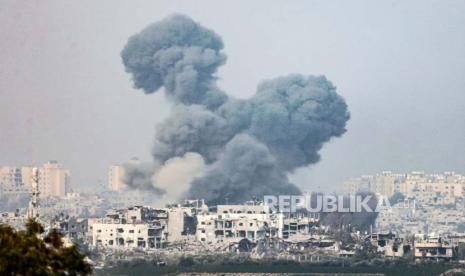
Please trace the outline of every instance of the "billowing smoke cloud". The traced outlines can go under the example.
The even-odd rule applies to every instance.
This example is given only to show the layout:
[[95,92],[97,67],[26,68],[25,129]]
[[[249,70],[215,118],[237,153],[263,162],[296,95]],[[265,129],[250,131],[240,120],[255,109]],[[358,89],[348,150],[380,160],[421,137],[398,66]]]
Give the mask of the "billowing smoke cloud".
[[135,189],[153,192],[157,194],[161,195],[165,193],[165,191],[161,189],[154,186],[152,182],[152,176],[159,166],[151,163],[145,163],[136,158],[134,158],[129,161],[123,164],[124,172],[123,178],[123,182],[130,187]]
[[[344,133],[349,115],[345,101],[337,94],[334,86],[323,76],[305,76],[297,74],[266,81],[259,85],[256,95],[246,100],[230,98],[217,87],[215,74],[218,67],[226,62],[221,37],[183,15],[175,15],[150,26],[130,38],[122,53],[123,62],[127,72],[132,75],[135,87],[143,89],[145,93],[153,93],[163,88],[174,104],[174,111],[165,121],[158,125],[153,150],[154,162],[162,167],[154,166],[152,173],[163,169],[172,158],[189,156],[191,152],[199,154],[207,165],[205,174],[196,177],[192,182],[185,196],[205,199],[211,203],[221,203],[227,199],[230,203],[237,203],[267,194],[299,194],[299,189],[288,181],[287,174],[296,168],[315,163],[320,159],[318,152],[327,141]],[[145,186],[160,187],[156,179],[151,181],[139,174],[135,179],[140,183],[126,182],[131,187]],[[197,162],[191,159],[184,162]]]
[[194,180],[188,195],[198,198],[207,198],[211,204],[215,204],[229,202],[237,203],[254,197],[261,198],[265,195],[278,194],[300,194],[299,188],[289,183],[285,172],[279,168],[275,157],[271,154],[266,146],[247,134],[238,134],[225,146],[225,150],[221,154],[219,160],[210,167],[205,176]]
[[228,123],[225,119],[206,109],[198,105],[187,106],[181,105],[177,105],[170,117],[157,126],[155,144],[152,151],[156,161],[164,162],[174,156],[182,156],[188,152],[196,152],[202,155],[207,162],[210,163],[215,160],[227,142],[231,139],[234,134],[230,131]]
[[268,146],[280,165],[286,170],[291,170],[298,167],[317,162],[320,158],[318,152],[324,143],[334,136],[341,136],[345,131],[345,125],[348,118],[347,107],[343,99],[336,93],[335,88],[324,76],[310,76],[293,75],[263,82],[258,88],[258,92],[251,100],[252,105],[251,122],[248,132],[256,137]]
[[213,32],[201,26],[185,16],[176,15],[160,22],[152,24],[138,34],[131,37],[122,52],[123,62],[127,71],[132,74],[135,87],[143,89],[147,93],[154,93],[163,86],[168,95],[176,102],[187,104],[201,104],[210,108],[214,108],[222,104],[228,97],[216,86],[214,74],[219,66],[225,63],[226,57],[221,51],[223,47],[223,43],[220,37]]
[[185,194],[189,190],[190,184],[196,177],[200,177],[204,175],[205,165],[202,156],[197,153],[190,152],[185,154],[183,157],[175,157],[167,161],[164,166],[159,169],[153,177],[153,183],[155,183],[159,189],[166,191],[166,198],[164,198],[167,203],[171,203],[177,200]]

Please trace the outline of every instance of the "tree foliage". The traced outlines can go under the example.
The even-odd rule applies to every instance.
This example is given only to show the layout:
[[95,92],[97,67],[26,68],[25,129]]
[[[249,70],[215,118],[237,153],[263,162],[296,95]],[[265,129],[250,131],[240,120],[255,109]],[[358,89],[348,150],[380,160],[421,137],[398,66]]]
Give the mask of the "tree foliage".
[[87,275],[91,273],[91,266],[84,260],[85,256],[80,253],[76,245],[64,246],[62,234],[56,230],[52,230],[42,238],[44,232],[44,228],[41,224],[31,218],[26,225],[26,230],[22,231],[17,231],[9,225],[0,225],[0,275]]

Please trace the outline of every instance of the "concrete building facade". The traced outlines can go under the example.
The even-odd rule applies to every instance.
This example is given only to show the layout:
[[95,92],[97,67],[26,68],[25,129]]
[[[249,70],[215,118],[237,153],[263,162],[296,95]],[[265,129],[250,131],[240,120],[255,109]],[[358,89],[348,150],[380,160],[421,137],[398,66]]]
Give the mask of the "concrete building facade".
[[441,174],[427,174],[420,171],[416,171],[406,174],[396,174],[388,171],[375,175],[367,175],[352,179],[346,183],[346,187],[348,187],[349,193],[364,192],[371,192],[389,197],[398,191],[408,198],[414,198],[420,203],[439,205],[455,204],[457,198],[463,198],[465,195],[465,176],[451,172],[445,172]]
[[124,167],[120,165],[113,165],[109,167],[108,176],[108,189],[111,191],[119,191],[123,190],[126,186],[124,183],[123,179],[124,175]]
[[[70,173],[69,170],[65,169],[61,164],[56,161],[50,161],[37,168],[39,169],[39,186],[40,196],[64,196],[68,190]],[[30,193],[32,185],[32,174],[33,166],[0,166],[0,195],[15,194],[26,194]]]
[[5,166],[0,166],[0,195],[8,195],[27,194],[31,191],[32,175],[32,167],[27,167]]
[[70,174],[69,170],[65,169],[61,164],[56,161],[49,161],[42,166],[39,170],[39,190],[42,196],[55,196],[64,197],[68,191]]
[[246,237],[251,241],[255,241],[261,238],[270,237],[282,238],[283,214],[269,213],[269,207],[265,205],[218,205],[216,213],[205,213],[197,215],[197,222],[196,239],[203,242],[209,241],[224,242],[238,242]]

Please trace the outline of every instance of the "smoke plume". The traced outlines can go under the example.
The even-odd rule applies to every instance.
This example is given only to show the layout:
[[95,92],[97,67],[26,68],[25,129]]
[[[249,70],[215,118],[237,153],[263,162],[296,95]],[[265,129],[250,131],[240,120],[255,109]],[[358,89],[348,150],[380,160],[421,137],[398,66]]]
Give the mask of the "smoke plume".
[[161,189],[154,186],[151,179],[153,173],[157,170],[159,166],[151,163],[145,163],[136,158],[132,158],[130,161],[123,164],[124,172],[123,178],[122,180],[128,187],[140,190],[153,192],[157,194],[161,195],[165,193],[165,191]]
[[157,187],[165,191],[167,196],[164,199],[168,204],[176,201],[188,191],[190,184],[194,179],[194,178],[203,176],[204,172],[204,162],[202,156],[196,153],[189,152],[182,157],[175,157],[167,161],[164,166],[157,171],[153,177],[153,183],[156,183]]
[[139,33],[131,37],[122,52],[123,62],[127,71],[132,74],[135,87],[143,89],[145,93],[154,93],[163,86],[168,95],[176,102],[188,105],[193,104],[201,104],[209,108],[214,108],[222,104],[228,97],[216,87],[214,74],[219,66],[225,63],[226,57],[221,51],[224,47],[221,38],[213,32],[201,26],[185,16],[175,15],[157,23],[152,24]]
[[270,152],[266,146],[247,134],[238,134],[227,144],[218,161],[211,166],[204,177],[194,179],[191,185],[188,195],[198,198],[207,198],[211,204],[223,203],[225,201],[235,203],[242,202],[246,199],[250,199],[254,197],[260,198],[264,195],[279,194],[300,194],[299,189],[289,182],[285,172],[279,168],[275,158]]
[[[156,177],[149,177],[171,164],[170,160],[181,158],[186,162],[199,162],[192,158],[186,159],[192,152],[200,155],[206,164],[205,173],[192,179],[186,197],[204,198],[211,203],[221,203],[227,200],[231,203],[238,203],[267,194],[300,194],[299,189],[288,181],[287,174],[297,168],[318,162],[320,158],[318,151],[333,137],[339,137],[346,131],[345,126],[349,116],[346,103],[337,93],[335,87],[323,76],[306,76],[295,74],[262,82],[254,96],[245,100],[228,97],[216,84],[216,70],[226,62],[222,39],[216,34],[183,15],[174,15],[151,25],[131,37],[121,54],[127,72],[131,74],[135,87],[147,93],[155,93],[163,88],[174,106],[171,115],[157,127],[153,149],[154,165],[152,171],[146,171],[142,175],[137,169],[138,177],[128,177],[128,186],[135,187],[139,186],[161,188]],[[130,179],[138,180],[138,184]]]

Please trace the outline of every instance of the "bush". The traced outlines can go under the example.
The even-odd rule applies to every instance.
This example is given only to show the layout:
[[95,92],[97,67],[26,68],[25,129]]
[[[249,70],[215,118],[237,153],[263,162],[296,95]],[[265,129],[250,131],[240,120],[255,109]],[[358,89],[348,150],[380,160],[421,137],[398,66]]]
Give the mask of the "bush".
[[65,248],[62,236],[57,230],[53,230],[41,240],[40,235],[44,233],[44,227],[32,218],[27,222],[25,231],[17,231],[9,225],[0,225],[0,275],[87,275],[91,273],[91,266],[84,260],[85,256],[80,253],[76,245]]
[[182,256],[184,257],[181,257],[179,262],[179,266],[184,267],[190,267],[194,265],[195,263],[194,259],[191,257],[190,256],[186,257]]

